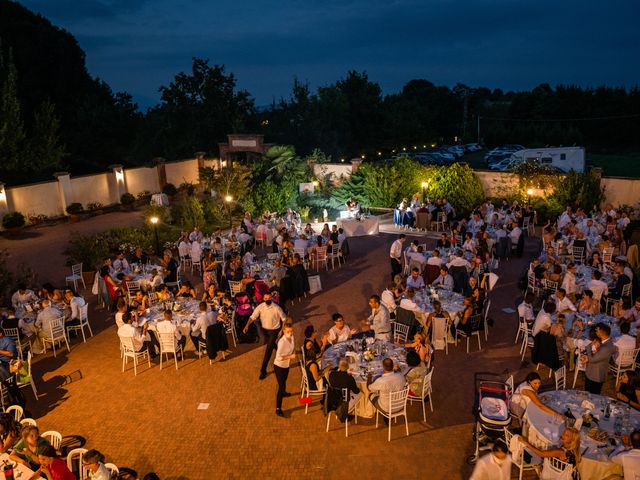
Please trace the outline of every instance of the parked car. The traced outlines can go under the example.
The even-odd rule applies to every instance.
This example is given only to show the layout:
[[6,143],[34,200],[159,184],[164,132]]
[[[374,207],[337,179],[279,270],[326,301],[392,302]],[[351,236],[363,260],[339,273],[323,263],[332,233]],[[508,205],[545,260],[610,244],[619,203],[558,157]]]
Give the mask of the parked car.
[[490,167],[491,170],[500,171],[509,171],[511,170],[513,166],[512,165],[513,161],[510,156],[509,156],[498,162],[491,164]]
[[480,144],[476,143],[469,143],[464,146],[466,151],[470,152],[474,152],[482,150],[483,148]]
[[501,152],[497,153],[489,154],[485,157],[486,165],[490,168],[494,165],[503,161],[506,159],[510,159],[512,154],[511,152]]

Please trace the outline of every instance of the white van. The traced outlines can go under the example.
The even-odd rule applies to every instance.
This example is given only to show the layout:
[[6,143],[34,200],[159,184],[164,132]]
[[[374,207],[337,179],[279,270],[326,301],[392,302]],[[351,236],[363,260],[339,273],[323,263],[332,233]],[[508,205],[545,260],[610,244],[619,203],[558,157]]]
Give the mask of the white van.
[[536,161],[544,165],[548,165],[564,172],[571,170],[581,173],[585,172],[585,151],[584,147],[552,147],[550,148],[526,149],[518,151],[512,154],[511,159],[512,160],[511,167],[512,168],[523,162],[530,161]]

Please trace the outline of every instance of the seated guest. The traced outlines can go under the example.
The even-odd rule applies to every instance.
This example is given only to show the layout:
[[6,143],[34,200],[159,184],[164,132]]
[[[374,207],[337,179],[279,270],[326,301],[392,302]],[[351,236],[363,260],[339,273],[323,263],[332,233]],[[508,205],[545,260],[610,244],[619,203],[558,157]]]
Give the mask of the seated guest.
[[183,336],[181,330],[176,327],[172,321],[172,313],[169,309],[164,312],[164,319],[157,322],[156,329],[158,336],[162,334],[170,334],[174,336],[176,344],[180,346],[184,353],[184,349],[186,342],[186,337]]
[[407,288],[412,288],[416,291],[425,287],[424,279],[420,274],[420,270],[417,268],[412,268],[411,275],[407,278],[406,283]]
[[317,332],[313,325],[307,325],[304,331],[305,341],[304,348],[312,349],[314,353],[314,357],[318,357],[322,353],[323,349],[323,345],[320,344],[317,339]]
[[633,351],[636,347],[636,337],[629,335],[630,329],[630,323],[625,322],[620,325],[620,331],[621,335],[616,339],[612,341],[615,346],[616,350],[611,360],[615,363],[615,362],[619,356],[621,351]]
[[379,295],[372,295],[369,300],[368,304],[371,309],[371,315],[365,320],[361,321],[363,332],[373,331],[376,339],[387,341],[391,341],[391,328],[389,312],[381,303]]
[[433,250],[432,255],[428,260],[427,258],[427,264],[430,265],[434,265],[440,267],[444,262],[440,255],[440,254],[439,250],[435,249],[437,250]]
[[131,307],[135,308],[138,312],[142,313],[146,311],[150,306],[149,296],[141,290],[137,290],[134,297],[131,301]]
[[640,378],[637,372],[633,371],[624,371],[620,377],[620,382],[616,389],[616,398],[628,404],[636,410],[640,409],[640,403],[636,392],[640,389]]
[[159,271],[155,268],[151,270],[151,279],[150,286],[151,290],[157,290],[163,283],[163,276],[158,272]]
[[417,265],[421,272],[425,265],[427,260],[424,254],[424,250],[422,245],[418,245],[415,251],[413,250],[407,252],[407,257],[409,260],[410,265]]
[[[530,442],[521,436],[517,438],[526,445],[527,450],[542,458],[557,458],[572,465],[576,471],[577,467],[581,460],[580,441],[580,432],[571,427],[566,427],[561,437],[561,446],[547,450],[541,450],[532,445]],[[545,474],[544,468],[540,478],[554,478],[552,477],[547,477],[550,473]],[[574,478],[578,478],[576,475]]]
[[461,331],[470,336],[472,327],[471,323],[470,318],[474,313],[475,310],[472,297],[468,296],[463,300],[464,309],[459,322],[457,325],[451,324],[451,333],[455,334],[456,329],[457,330]]
[[23,284],[18,286],[18,290],[13,294],[11,298],[11,302],[12,306],[16,309],[21,306],[26,304],[35,303],[38,301],[38,297],[36,295],[33,290],[27,289],[25,285]]
[[423,384],[424,378],[427,373],[427,368],[421,360],[419,354],[414,350],[409,350],[406,356],[406,360],[409,370],[405,376],[406,382],[409,386],[409,393],[414,396],[421,397],[423,392]]
[[484,305],[485,295],[485,289],[478,285],[478,282],[475,276],[470,276],[468,280],[462,293],[465,296],[472,296],[476,312],[477,311],[481,311]]
[[52,305],[50,300],[44,299],[42,302],[42,310],[38,314],[36,320],[35,325],[38,330],[38,334],[40,338],[50,335],[53,321],[61,317],[61,312],[57,308]]
[[393,319],[398,305],[398,301],[402,296],[403,291],[402,286],[396,286],[395,284],[391,284],[382,292],[381,297],[381,302],[387,309],[390,313]]
[[124,252],[120,251],[117,255],[115,260],[113,263],[113,267],[116,273],[116,276],[122,274],[125,276],[130,273],[130,267],[128,262],[124,256]]
[[527,292],[524,297],[523,302],[519,305],[517,309],[519,317],[524,319],[529,325],[533,324],[535,317],[533,307],[533,303],[535,300],[535,294],[532,292]]
[[33,317],[29,316],[25,316],[19,319],[16,316],[14,307],[9,307],[6,311],[6,316],[3,317],[1,327],[7,329],[11,328],[18,329],[19,338],[30,337],[37,333],[37,330],[35,326]]
[[577,310],[581,313],[585,313],[593,315],[599,313],[600,309],[600,305],[598,301],[594,300],[592,291],[588,289],[583,291],[583,295],[578,304]]
[[562,281],[561,287],[565,290],[567,296],[572,303],[575,303],[576,299],[577,290],[576,279],[575,275],[577,270],[575,263],[569,263],[567,266],[567,270],[564,277]]
[[611,311],[611,315],[618,320],[621,321],[625,320],[632,312],[630,301],[628,298],[621,298],[614,304]]
[[439,248],[444,248],[446,249],[451,248],[451,243],[449,239],[448,238],[446,233],[442,233],[439,240],[437,242],[436,247]]
[[66,302],[69,306],[71,311],[69,319],[65,321],[65,326],[76,325],[80,325],[81,310],[86,304],[84,298],[78,295],[71,289],[67,289],[65,292],[65,298]]
[[156,356],[155,348],[147,331],[148,323],[145,323],[142,328],[133,325],[134,316],[129,312],[125,312],[122,316],[123,325],[119,327],[117,333],[120,339],[125,340],[131,340],[134,348],[136,352],[148,351],[149,354],[152,358]]
[[465,235],[465,240],[461,247],[464,251],[470,251],[474,253],[476,253],[476,244],[473,238],[473,234],[471,232],[467,232]]
[[0,449],[0,453],[8,453],[13,448],[15,444],[20,438],[21,424],[15,420],[14,415],[10,413],[2,413],[0,416],[0,440],[1,444]]
[[170,291],[168,286],[164,284],[161,284],[158,289],[156,293],[158,300],[162,302],[171,300],[173,299],[173,295]]
[[184,281],[182,285],[174,297],[179,298],[183,298],[196,299],[197,295],[195,290],[192,285],[190,281]]
[[355,329],[351,329],[347,324],[346,326],[344,318],[341,313],[334,313],[332,317],[334,324],[325,335],[325,342],[331,345],[348,340],[353,333],[357,333]]
[[118,292],[120,288],[118,284],[113,278],[110,273],[110,265],[103,265],[100,270],[100,276],[104,282],[106,286],[111,302],[115,302],[118,296]]
[[576,308],[566,295],[564,288],[559,288],[554,295],[551,296],[551,300],[555,301],[556,307],[556,311],[559,313],[576,312],[577,310]]
[[423,309],[422,309],[415,303],[414,299],[415,293],[414,289],[410,287],[411,288],[407,288],[405,295],[406,298],[403,298],[400,302],[399,307],[403,309],[417,313],[425,313]]
[[531,334],[534,338],[540,331],[549,332],[552,324],[551,316],[555,311],[555,302],[548,301],[544,303],[543,307],[538,314],[536,318],[532,329]]
[[200,302],[199,307],[199,313],[195,321],[191,326],[191,330],[190,337],[196,349],[199,349],[199,342],[206,343],[206,332],[208,327],[216,322],[217,315],[215,311],[209,310],[208,306],[206,302]]
[[161,262],[164,267],[164,274],[163,283],[176,283],[178,279],[178,273],[179,265],[177,261],[173,258],[171,251],[167,249],[164,252],[163,258]]
[[307,338],[303,344],[305,363],[305,369],[307,376],[308,385],[310,390],[322,390],[324,386],[323,383],[324,377],[331,369],[331,364],[327,365],[324,370],[321,370],[317,362],[318,356],[318,351],[317,351],[313,341]]
[[508,447],[502,439],[498,439],[493,445],[491,452],[483,456],[478,459],[471,475],[470,480],[509,480],[511,476],[512,459],[509,453]]
[[591,253],[591,257],[587,260],[587,264],[592,267],[596,269],[601,270],[604,268],[604,264],[601,259],[599,251],[595,251]]
[[543,403],[538,396],[538,392],[542,384],[541,378],[538,372],[533,371],[527,375],[524,382],[520,383],[513,393],[511,411],[520,418],[530,403],[535,404],[538,408],[551,415],[559,419],[565,417]]
[[118,299],[117,307],[116,305],[117,310],[115,314],[115,322],[118,328],[124,324],[123,316],[129,309],[124,299],[120,298],[121,299]]
[[201,300],[211,306],[217,306],[219,302],[218,301],[218,292],[215,284],[210,284],[203,294]]
[[432,286],[435,287],[439,286],[444,289],[449,291],[453,290],[454,282],[452,276],[448,274],[448,269],[446,266],[442,266],[440,270],[440,275],[433,281]]
[[433,349],[429,341],[428,335],[419,331],[414,336],[413,342],[403,345],[407,348],[411,348],[417,353],[419,357],[421,362],[425,365],[427,371],[431,369],[433,365],[432,364]]
[[37,454],[38,450],[46,446],[50,446],[50,444],[45,438],[41,437],[37,426],[27,425],[21,429],[21,438],[14,446],[13,451],[10,456],[11,460],[26,466],[36,472],[40,467],[40,461]]
[[134,251],[129,260],[130,265],[131,264],[138,264],[143,265],[148,263],[148,259],[147,255],[144,254],[141,248],[142,247],[137,246]]
[[111,474],[104,464],[105,459],[104,455],[95,449],[92,449],[84,453],[83,458],[83,464],[89,472],[89,480],[111,480]]
[[601,280],[602,276],[601,272],[597,270],[592,272],[591,279],[587,284],[586,287],[593,293],[593,297],[598,300],[607,295],[608,291],[608,286],[605,282]]
[[640,477],[640,430],[636,429],[629,435],[631,436],[622,435],[621,439],[623,444],[628,449],[610,458],[612,462],[623,466],[625,480],[629,479],[634,480]]
[[338,369],[337,371],[333,371],[329,374],[328,381],[332,388],[340,390],[346,388],[349,392],[349,411],[353,410],[356,404],[362,395],[357,385],[353,376],[348,372],[349,364],[347,358],[341,358],[339,362]]
[[389,412],[390,400],[390,393],[403,390],[406,384],[406,381],[403,375],[394,371],[394,363],[390,358],[386,358],[382,361],[383,375],[374,382],[370,384],[370,376],[367,381],[370,394],[370,399],[375,408],[384,412]]
[[640,296],[635,301],[633,308],[629,309],[625,317],[624,316],[625,321],[632,322],[633,325],[637,327],[640,325]]
[[432,304],[434,311],[429,314],[425,323],[425,327],[427,330],[431,328],[433,319],[437,318],[441,318],[445,319],[445,325],[450,325],[453,323],[450,314],[442,309],[441,301],[435,299]]
[[623,288],[632,281],[630,279],[624,272],[624,265],[617,263],[614,268],[614,272],[616,276],[616,283],[614,287],[608,291],[608,298],[617,299],[621,298]]
[[464,267],[467,269],[471,269],[471,264],[464,258],[462,250],[458,249],[452,259],[446,265],[449,269],[452,267]]
[[[40,468],[34,473],[34,477],[38,478],[44,475],[49,480],[76,480],[75,476],[69,469],[65,461],[61,460],[57,455],[56,449],[51,444],[38,448],[37,454],[40,464]],[[91,475],[91,479],[98,479],[99,477]]]

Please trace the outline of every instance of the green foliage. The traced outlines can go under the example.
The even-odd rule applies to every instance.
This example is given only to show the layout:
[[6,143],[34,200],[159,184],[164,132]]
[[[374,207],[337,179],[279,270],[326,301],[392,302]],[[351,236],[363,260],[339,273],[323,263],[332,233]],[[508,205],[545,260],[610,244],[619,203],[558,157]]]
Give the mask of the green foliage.
[[172,183],[168,183],[162,188],[162,192],[168,196],[172,197],[176,195],[178,191],[176,187]]
[[325,154],[322,150],[318,148],[314,148],[311,154],[310,154],[304,158],[304,162],[310,161],[316,164],[322,164],[331,163],[331,156]]
[[55,114],[55,109],[53,104],[47,100],[41,104],[40,108],[35,113],[33,130],[26,149],[27,166],[38,172],[53,171],[62,167],[62,160],[67,155],[65,149],[60,143],[59,132],[60,126],[60,122],[58,118]]
[[67,206],[66,211],[69,215],[82,213],[84,210],[82,204],[77,202],[74,202]]
[[553,195],[552,196],[562,207],[571,206],[575,209],[579,207],[588,212],[592,209],[594,205],[599,206],[604,202],[605,196],[604,188],[600,184],[600,177],[592,171],[578,173],[572,170],[565,175],[560,176]]
[[136,197],[138,201],[149,201],[151,197],[151,192],[147,190],[146,190],[139,192]]
[[528,160],[517,165],[513,172],[519,177],[519,195],[521,200],[527,197],[527,190],[531,188],[545,190],[553,189],[558,183],[559,174],[553,169],[534,160]]
[[157,217],[160,224],[168,224],[171,220],[171,212],[169,207],[162,206],[158,205],[150,205],[145,206],[144,215],[145,219],[149,219],[153,217]]
[[14,172],[21,169],[24,158],[24,151],[26,136],[22,119],[20,105],[17,93],[17,72],[10,53],[9,60],[3,65],[2,53],[0,50],[0,169],[5,171]]
[[5,248],[0,251],[0,302],[8,298],[10,294],[17,290],[18,285],[35,286],[37,283],[37,274],[29,267],[21,263],[13,270],[9,269],[8,262],[9,254]]
[[6,214],[2,217],[2,224],[5,229],[16,228],[23,227],[26,222],[24,215],[17,211],[13,211],[15,212],[10,212]]
[[192,196],[188,196],[180,201],[173,204],[171,208],[171,215],[175,224],[186,230],[190,230],[195,226],[201,227],[205,224],[204,210],[202,205],[198,198]]
[[87,204],[87,210],[93,212],[94,212],[103,208],[104,205],[102,203],[98,202],[91,202]]
[[253,192],[253,198],[257,214],[268,210],[272,212],[281,212],[285,210],[289,204],[292,196],[291,193],[280,187],[270,180],[264,180],[256,185]]
[[187,195],[191,196],[195,194],[195,186],[192,182],[188,182],[186,181],[182,183],[181,183],[179,187],[178,188],[179,191],[184,191]]
[[72,232],[70,236],[70,240],[65,252],[67,256],[67,261],[68,265],[82,263],[84,271],[89,271],[97,269],[103,259],[108,256],[110,252],[108,243],[105,235],[83,235],[77,232]]
[[436,168],[428,183],[427,191],[430,198],[447,198],[458,214],[467,215],[478,205],[483,201],[485,197],[482,185],[479,178],[471,168],[465,164],[455,163],[449,166],[444,166]]
[[120,197],[120,202],[122,205],[129,206],[135,203],[136,199],[131,193],[126,192]]

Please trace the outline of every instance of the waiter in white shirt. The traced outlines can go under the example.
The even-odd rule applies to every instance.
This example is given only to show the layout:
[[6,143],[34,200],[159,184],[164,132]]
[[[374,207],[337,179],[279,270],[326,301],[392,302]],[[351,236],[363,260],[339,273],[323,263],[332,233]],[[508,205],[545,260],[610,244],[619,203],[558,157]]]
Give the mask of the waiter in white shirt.
[[278,305],[273,303],[272,294],[266,293],[263,297],[263,302],[257,307],[247,321],[243,331],[246,334],[251,323],[259,318],[261,323],[261,328],[265,336],[266,347],[260,372],[259,379],[261,380],[267,377],[267,367],[273,353],[276,348],[276,344],[281,326],[281,322],[287,317]]
[[402,270],[402,258],[403,244],[406,238],[405,234],[400,234],[396,240],[393,243],[390,249],[391,275],[391,280],[394,281],[396,275],[401,274]]
[[494,445],[490,453],[479,458],[469,480],[509,480],[511,477],[511,468],[512,460],[510,455],[508,455],[508,450],[506,445],[500,438]]

